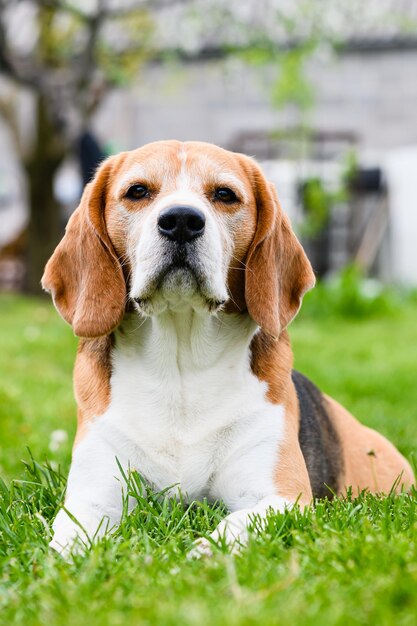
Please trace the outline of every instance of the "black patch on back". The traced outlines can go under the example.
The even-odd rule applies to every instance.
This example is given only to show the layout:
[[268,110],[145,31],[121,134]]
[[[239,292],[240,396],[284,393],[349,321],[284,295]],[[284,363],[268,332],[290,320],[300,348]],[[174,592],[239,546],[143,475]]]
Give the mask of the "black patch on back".
[[339,479],[343,470],[343,463],[342,450],[338,434],[334,427],[327,411],[325,399],[319,389],[308,379],[293,369],[292,378],[298,397],[300,414],[299,435],[299,442],[306,464],[314,497],[320,498],[324,497],[333,498],[332,494],[328,487],[336,493],[339,487]]

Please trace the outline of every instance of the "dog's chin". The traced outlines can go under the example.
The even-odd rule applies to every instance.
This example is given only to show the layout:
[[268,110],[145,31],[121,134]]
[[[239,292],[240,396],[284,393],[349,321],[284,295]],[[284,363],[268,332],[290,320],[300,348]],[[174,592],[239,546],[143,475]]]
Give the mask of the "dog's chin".
[[148,317],[160,314],[166,310],[181,311],[191,307],[196,310],[203,311],[213,314],[220,310],[227,300],[223,297],[211,294],[204,280],[200,279],[190,267],[179,266],[171,268],[154,281],[154,288],[147,290],[146,294],[134,298],[135,306],[139,313]]
[[168,271],[161,281],[159,289],[162,297],[171,300],[182,300],[192,298],[199,290],[199,286],[198,281],[194,273],[187,267],[174,267]]

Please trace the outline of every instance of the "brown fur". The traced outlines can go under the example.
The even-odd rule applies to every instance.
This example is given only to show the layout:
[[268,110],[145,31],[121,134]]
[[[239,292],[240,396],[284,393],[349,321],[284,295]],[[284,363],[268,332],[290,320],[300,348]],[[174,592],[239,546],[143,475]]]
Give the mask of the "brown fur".
[[102,414],[107,409],[110,399],[111,354],[112,340],[111,335],[95,339],[80,339],[74,370],[74,390],[78,408],[78,423],[75,446],[85,434],[86,423],[94,417]]
[[111,162],[107,161],[101,166],[93,182],[86,187],[79,206],[68,222],[65,235],[46,266],[42,281],[43,288],[51,292],[56,307],[64,319],[72,325],[75,334],[81,337],[97,337],[109,334],[121,322],[125,310],[126,288],[121,266],[108,235],[104,219],[104,213],[106,186],[111,170]]
[[373,492],[388,493],[392,488],[395,480],[399,479],[396,490],[407,489],[414,483],[414,475],[409,463],[389,441],[379,433],[362,425],[343,407],[330,397],[326,396],[329,413],[338,432],[343,446],[344,475],[342,479],[340,493],[344,493],[347,487],[352,487],[355,494],[364,489],[368,489]]
[[277,455],[278,461],[275,471],[274,479],[279,495],[293,501],[298,499],[301,504],[307,505],[312,500],[312,494],[310,482],[306,466],[298,440],[299,418],[299,410],[297,397],[291,377],[293,358],[290,342],[287,331],[283,331],[277,341],[263,332],[257,334],[254,338],[251,345],[252,359],[252,370],[257,377],[268,384],[268,397],[273,404],[283,404],[286,420],[284,438]]
[[260,169],[253,161],[246,159],[245,166],[248,178],[252,183],[256,207],[256,227],[245,260],[245,280],[244,287],[235,285],[238,277],[230,288],[234,301],[241,302],[244,292],[244,306],[248,311],[264,332],[276,339],[296,315],[301,305],[302,297],[315,283],[314,273],[302,247],[291,228],[289,220],[283,213],[274,187],[267,182]]

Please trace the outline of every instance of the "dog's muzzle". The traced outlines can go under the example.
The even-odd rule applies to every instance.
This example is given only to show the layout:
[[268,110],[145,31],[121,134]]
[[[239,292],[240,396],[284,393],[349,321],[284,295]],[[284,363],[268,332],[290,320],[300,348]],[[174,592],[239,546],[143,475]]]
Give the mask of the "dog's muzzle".
[[157,229],[160,241],[159,246],[155,243],[159,249],[159,262],[155,263],[146,283],[137,296],[132,298],[142,313],[152,315],[155,310],[165,302],[177,304],[194,301],[200,299],[204,301],[204,305],[209,311],[216,312],[224,303],[228,294],[225,289],[220,289],[216,283],[215,274],[217,259],[213,259],[209,244],[204,235],[209,236],[205,214],[200,210],[192,206],[182,205],[171,205],[161,211],[157,219]]

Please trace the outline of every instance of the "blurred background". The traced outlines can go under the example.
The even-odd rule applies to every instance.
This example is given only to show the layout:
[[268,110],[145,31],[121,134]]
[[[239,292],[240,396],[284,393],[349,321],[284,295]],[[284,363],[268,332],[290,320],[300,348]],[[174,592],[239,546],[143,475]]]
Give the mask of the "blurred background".
[[77,340],[55,312],[49,298],[37,298],[44,267],[95,168],[106,155],[162,139],[203,140],[252,155],[259,160],[278,191],[321,281],[306,298],[301,313],[290,329],[297,367],[367,424],[386,434],[408,456],[417,450],[414,408],[417,404],[415,365],[417,361],[417,96],[417,0],[99,0],[0,0],[0,435],[0,478],[20,476],[27,446],[36,457],[69,467],[76,409],[70,382]]
[[43,268],[97,163],[106,155],[159,139],[204,140],[256,157],[276,184],[285,210],[290,214],[319,277],[330,276],[347,265],[355,264],[362,272],[385,282],[417,286],[417,36],[417,2],[412,0],[192,0],[0,0],[0,289],[38,292]]

